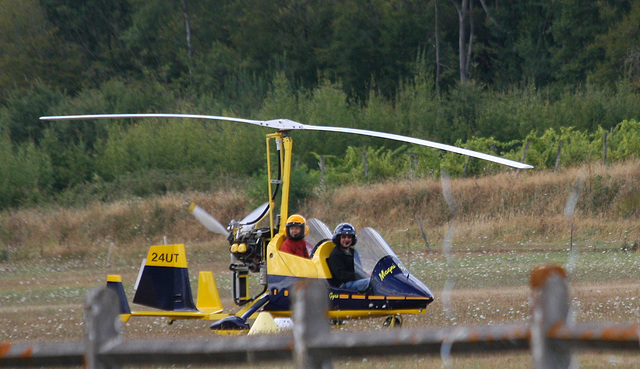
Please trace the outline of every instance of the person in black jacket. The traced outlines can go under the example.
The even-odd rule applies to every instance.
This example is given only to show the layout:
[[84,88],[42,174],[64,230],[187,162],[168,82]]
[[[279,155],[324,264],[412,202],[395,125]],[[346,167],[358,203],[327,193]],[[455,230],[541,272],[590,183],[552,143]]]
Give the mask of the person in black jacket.
[[335,246],[327,260],[328,265],[332,275],[332,279],[331,284],[335,287],[361,292],[366,291],[369,286],[369,278],[358,279],[355,272],[354,259],[356,252],[353,248],[357,242],[357,238],[355,229],[350,223],[341,223],[336,228],[333,235],[332,240],[336,246]]

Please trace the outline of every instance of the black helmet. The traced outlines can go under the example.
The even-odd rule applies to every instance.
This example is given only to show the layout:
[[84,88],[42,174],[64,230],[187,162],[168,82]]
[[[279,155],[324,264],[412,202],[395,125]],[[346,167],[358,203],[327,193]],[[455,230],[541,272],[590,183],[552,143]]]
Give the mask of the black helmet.
[[353,242],[352,247],[357,243],[357,237],[355,227],[348,223],[341,223],[335,228],[333,236],[332,235],[332,240],[335,245],[340,245],[340,235],[353,235]]

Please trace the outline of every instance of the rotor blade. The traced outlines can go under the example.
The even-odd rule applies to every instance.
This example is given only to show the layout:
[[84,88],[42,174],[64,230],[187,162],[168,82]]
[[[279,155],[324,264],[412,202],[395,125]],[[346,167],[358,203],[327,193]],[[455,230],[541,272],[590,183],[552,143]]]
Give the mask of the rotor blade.
[[227,236],[230,234],[223,225],[217,220],[203,209],[198,206],[194,203],[191,203],[189,209],[192,214],[211,232]]
[[349,133],[382,138],[415,144],[439,149],[456,153],[481,159],[509,166],[521,169],[526,169],[533,168],[533,166],[515,161],[487,154],[454,146],[443,144],[421,139],[400,135],[367,130],[338,127],[323,126],[303,125],[302,129],[311,130]]
[[142,113],[140,114],[108,114],[86,115],[47,116],[43,116],[38,119],[43,120],[75,120],[98,119],[148,118],[184,118],[199,119],[216,120],[238,122],[279,129],[300,129],[293,125],[284,123],[280,121],[289,121],[284,119],[268,121],[262,121],[239,118],[220,116],[204,115],[182,114],[147,113]]
[[42,120],[71,120],[94,119],[142,118],[149,117],[172,118],[187,118],[217,120],[239,122],[282,130],[310,130],[349,133],[393,140],[415,144],[452,152],[485,160],[521,169],[528,169],[533,168],[533,166],[515,161],[475,151],[407,136],[360,129],[328,126],[321,126],[307,125],[287,119],[277,119],[266,121],[253,120],[238,118],[220,116],[202,115],[180,114],[112,114],[90,115],[50,116],[44,116],[39,118]]

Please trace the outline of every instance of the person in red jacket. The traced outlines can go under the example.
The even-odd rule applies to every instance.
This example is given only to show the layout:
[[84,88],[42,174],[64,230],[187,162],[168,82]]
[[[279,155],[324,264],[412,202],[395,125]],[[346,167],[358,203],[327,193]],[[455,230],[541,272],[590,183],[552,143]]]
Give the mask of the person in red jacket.
[[309,242],[304,239],[309,230],[306,224],[306,219],[302,216],[298,214],[293,214],[287,218],[286,225],[285,223],[287,237],[281,246],[279,251],[285,252],[305,258],[309,258],[308,249],[312,248]]

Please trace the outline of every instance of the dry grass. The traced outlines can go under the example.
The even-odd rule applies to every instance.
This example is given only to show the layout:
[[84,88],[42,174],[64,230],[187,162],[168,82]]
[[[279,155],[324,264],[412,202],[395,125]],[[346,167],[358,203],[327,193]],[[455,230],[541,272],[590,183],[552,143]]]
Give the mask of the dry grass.
[[4,212],[0,216],[1,243],[9,259],[18,261],[32,258],[93,259],[106,258],[108,250],[117,249],[125,252],[123,256],[130,253],[144,251],[149,244],[162,244],[166,236],[169,242],[185,242],[195,244],[212,241],[212,235],[189,214],[188,207],[192,201],[206,208],[219,219],[230,219],[235,215],[244,213],[249,205],[240,193],[231,191],[211,194],[195,193],[170,195],[148,199],[134,199],[107,204],[97,203],[82,209],[52,207]]
[[[379,230],[411,271],[432,289],[437,298],[425,315],[406,317],[405,326],[410,328],[461,325],[490,325],[527,322],[530,318],[528,277],[532,267],[550,262],[566,265],[571,271],[573,317],[578,321],[640,322],[640,282],[637,277],[640,256],[632,247],[640,237],[637,202],[640,167],[636,161],[612,167],[591,166],[554,173],[523,172],[502,174],[484,178],[453,180],[451,186],[459,211],[453,216],[444,200],[440,182],[428,179],[343,188],[307,205],[304,214],[325,220],[330,227],[346,219],[359,227],[369,225]],[[211,234],[188,214],[188,203],[195,201],[223,222],[240,217],[252,208],[240,192],[227,191],[212,194],[194,193],[93,205],[82,209],[47,208],[17,210],[0,214],[0,251],[6,250],[0,265],[0,342],[81,340],[83,336],[83,297],[88,289],[103,285],[107,274],[121,274],[129,294],[140,262],[150,244],[163,243],[165,235],[169,242],[184,242],[187,246],[192,279],[202,270],[213,270],[226,306],[231,308],[227,245],[223,237]],[[125,339],[164,338],[209,338],[208,322],[190,321],[167,326],[162,319],[142,318],[128,323],[124,328]],[[416,356],[336,360],[334,367],[342,368],[405,368],[444,367],[442,357]],[[478,355],[447,358],[455,368],[531,368],[531,356],[527,352],[501,355]],[[638,367],[637,356],[612,352],[587,352],[575,356],[581,368]],[[581,175],[585,180],[574,217],[569,220],[564,214],[564,209],[575,182]],[[340,329],[379,332],[381,320],[348,323]],[[455,224],[455,235],[452,245],[454,260],[446,260],[442,248],[443,235]],[[455,281],[448,314],[444,309],[442,295],[447,280]],[[421,219],[433,252],[427,254],[416,220]],[[574,225],[574,252],[569,252],[570,224]],[[277,363],[268,367],[293,367],[288,363]],[[597,200],[608,200],[598,206]]]
[[[474,243],[479,239],[488,239],[504,243],[514,243],[528,241],[557,243],[561,240],[568,242],[572,222],[575,240],[597,237],[603,241],[625,241],[633,242],[640,239],[640,229],[636,226],[640,215],[640,164],[636,160],[614,166],[589,165],[556,173],[548,172],[507,172],[488,177],[452,180],[450,188],[456,204],[455,216],[443,197],[441,181],[432,179],[426,179],[341,188],[308,205],[307,213],[320,217],[330,224],[336,224],[347,218],[358,227],[369,226],[391,233],[409,228],[411,232],[418,233],[417,218],[421,219],[428,237],[436,243],[440,243],[451,220],[456,218],[459,229],[456,241],[462,243]],[[578,204],[572,217],[565,216],[565,207],[576,183],[582,183]]]
[[[489,177],[453,180],[450,186],[457,210],[453,214],[444,199],[441,182],[433,179],[392,182],[362,186],[347,186],[322,195],[301,209],[304,214],[322,219],[331,227],[347,219],[357,227],[372,226],[382,232],[390,243],[422,242],[417,220],[421,219],[429,242],[440,244],[451,220],[455,219],[457,227],[455,243],[473,245],[483,241],[514,247],[523,243],[568,243],[572,223],[574,228],[574,241],[596,238],[602,242],[632,243],[640,239],[640,229],[636,226],[640,215],[640,166],[636,160],[610,167],[590,165],[557,173],[541,172],[507,172]],[[182,193],[144,199],[134,199],[107,204],[97,203],[83,209],[52,207],[14,210],[0,213],[0,257],[16,261],[32,258],[106,258],[108,250],[138,253],[144,251],[147,245],[164,242],[165,237],[171,242],[184,242],[189,244],[216,243],[223,247],[224,241],[212,235],[187,212],[189,203],[194,201],[224,223],[240,218],[251,210],[251,205],[242,193],[230,190],[213,193]],[[569,219],[563,212],[578,177],[584,181],[574,216]]]

